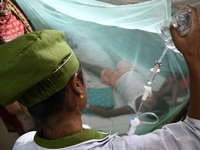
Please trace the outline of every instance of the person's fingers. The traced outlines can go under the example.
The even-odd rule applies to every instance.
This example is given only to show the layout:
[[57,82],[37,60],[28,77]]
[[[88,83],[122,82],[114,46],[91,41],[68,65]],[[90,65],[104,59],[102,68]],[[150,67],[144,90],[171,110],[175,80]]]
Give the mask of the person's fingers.
[[172,38],[172,41],[173,39],[174,43],[177,43],[177,41],[182,42],[180,40],[184,39],[182,38],[184,37],[181,37],[176,29],[174,27],[172,22],[170,25],[170,30]]
[[170,23],[170,29],[171,35],[172,37],[176,37],[180,38],[181,37],[178,32],[173,25],[173,23]]
[[179,4],[181,5],[177,5],[176,8],[179,9],[184,5],[186,4]]
[[[192,6],[187,4],[187,6],[191,9],[192,13],[192,18],[195,22],[196,21],[199,19],[198,16],[197,9],[196,8]],[[186,4],[182,4],[180,5],[179,5],[175,8],[179,9],[184,5]]]
[[[198,13],[196,8],[189,5],[188,6],[190,7],[192,14],[191,18],[191,22],[190,27],[196,28],[195,25],[197,25],[195,23],[199,23]],[[198,25],[200,24],[197,24]]]

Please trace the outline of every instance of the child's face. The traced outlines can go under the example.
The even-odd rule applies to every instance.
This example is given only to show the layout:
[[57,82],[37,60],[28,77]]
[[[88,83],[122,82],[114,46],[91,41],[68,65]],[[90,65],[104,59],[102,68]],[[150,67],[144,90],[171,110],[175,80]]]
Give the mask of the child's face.
[[156,106],[157,104],[157,100],[152,97],[147,97],[146,101],[144,101],[142,106],[141,109],[142,112],[152,112]]

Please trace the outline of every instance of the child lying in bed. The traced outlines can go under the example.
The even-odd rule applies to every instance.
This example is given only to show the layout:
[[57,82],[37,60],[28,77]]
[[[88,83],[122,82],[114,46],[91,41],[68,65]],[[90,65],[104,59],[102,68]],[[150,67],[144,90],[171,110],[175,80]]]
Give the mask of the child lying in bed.
[[[101,67],[84,63],[83,62],[81,63],[82,67],[100,77],[102,82],[106,83],[115,88],[125,100],[126,105],[122,107],[114,109],[105,109],[92,105],[88,105],[88,110],[89,110],[94,113],[98,114],[102,116],[108,117],[121,115],[123,114],[136,113],[139,107],[141,100],[141,98],[144,92],[144,87],[145,83],[146,83],[141,75],[134,69],[133,68],[131,63],[130,62],[125,60],[120,60],[122,61],[119,61],[116,67],[116,71],[101,68]],[[145,100],[141,109],[142,112],[150,112],[155,110],[158,112],[162,112],[162,114],[168,111],[168,106],[166,102],[158,99],[165,94],[168,93],[173,90],[173,98],[172,100],[176,99],[178,93],[178,89],[176,88],[176,84],[173,84],[169,87],[165,88],[161,94],[158,94],[155,92],[152,93],[155,94],[157,99],[156,100],[153,96],[149,97],[148,97],[146,101]]]

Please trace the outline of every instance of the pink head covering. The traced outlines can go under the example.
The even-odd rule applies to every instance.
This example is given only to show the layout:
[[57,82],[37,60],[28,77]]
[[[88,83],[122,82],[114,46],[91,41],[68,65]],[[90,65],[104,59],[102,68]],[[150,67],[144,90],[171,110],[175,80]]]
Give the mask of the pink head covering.
[[[19,37],[20,36],[24,35],[25,33],[30,32],[33,30],[29,31],[27,27],[23,22],[24,21],[27,23],[27,21],[20,11],[8,0],[2,0],[0,4],[0,44],[3,44]],[[23,21],[22,20],[23,18]]]

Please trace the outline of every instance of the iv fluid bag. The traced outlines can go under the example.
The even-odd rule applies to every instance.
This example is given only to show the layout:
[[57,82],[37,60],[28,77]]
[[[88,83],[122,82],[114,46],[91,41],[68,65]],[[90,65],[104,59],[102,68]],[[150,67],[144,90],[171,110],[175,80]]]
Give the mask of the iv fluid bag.
[[190,28],[191,14],[192,16],[190,8],[185,4],[173,15],[172,20],[172,21],[168,21],[160,24],[157,26],[156,25],[156,29],[161,37],[162,37],[164,44],[170,49],[174,51],[178,55],[181,60],[184,60],[183,56],[173,43],[170,31],[170,23],[172,22],[173,26],[175,27],[179,34],[179,35],[183,36],[187,34],[189,32]]

